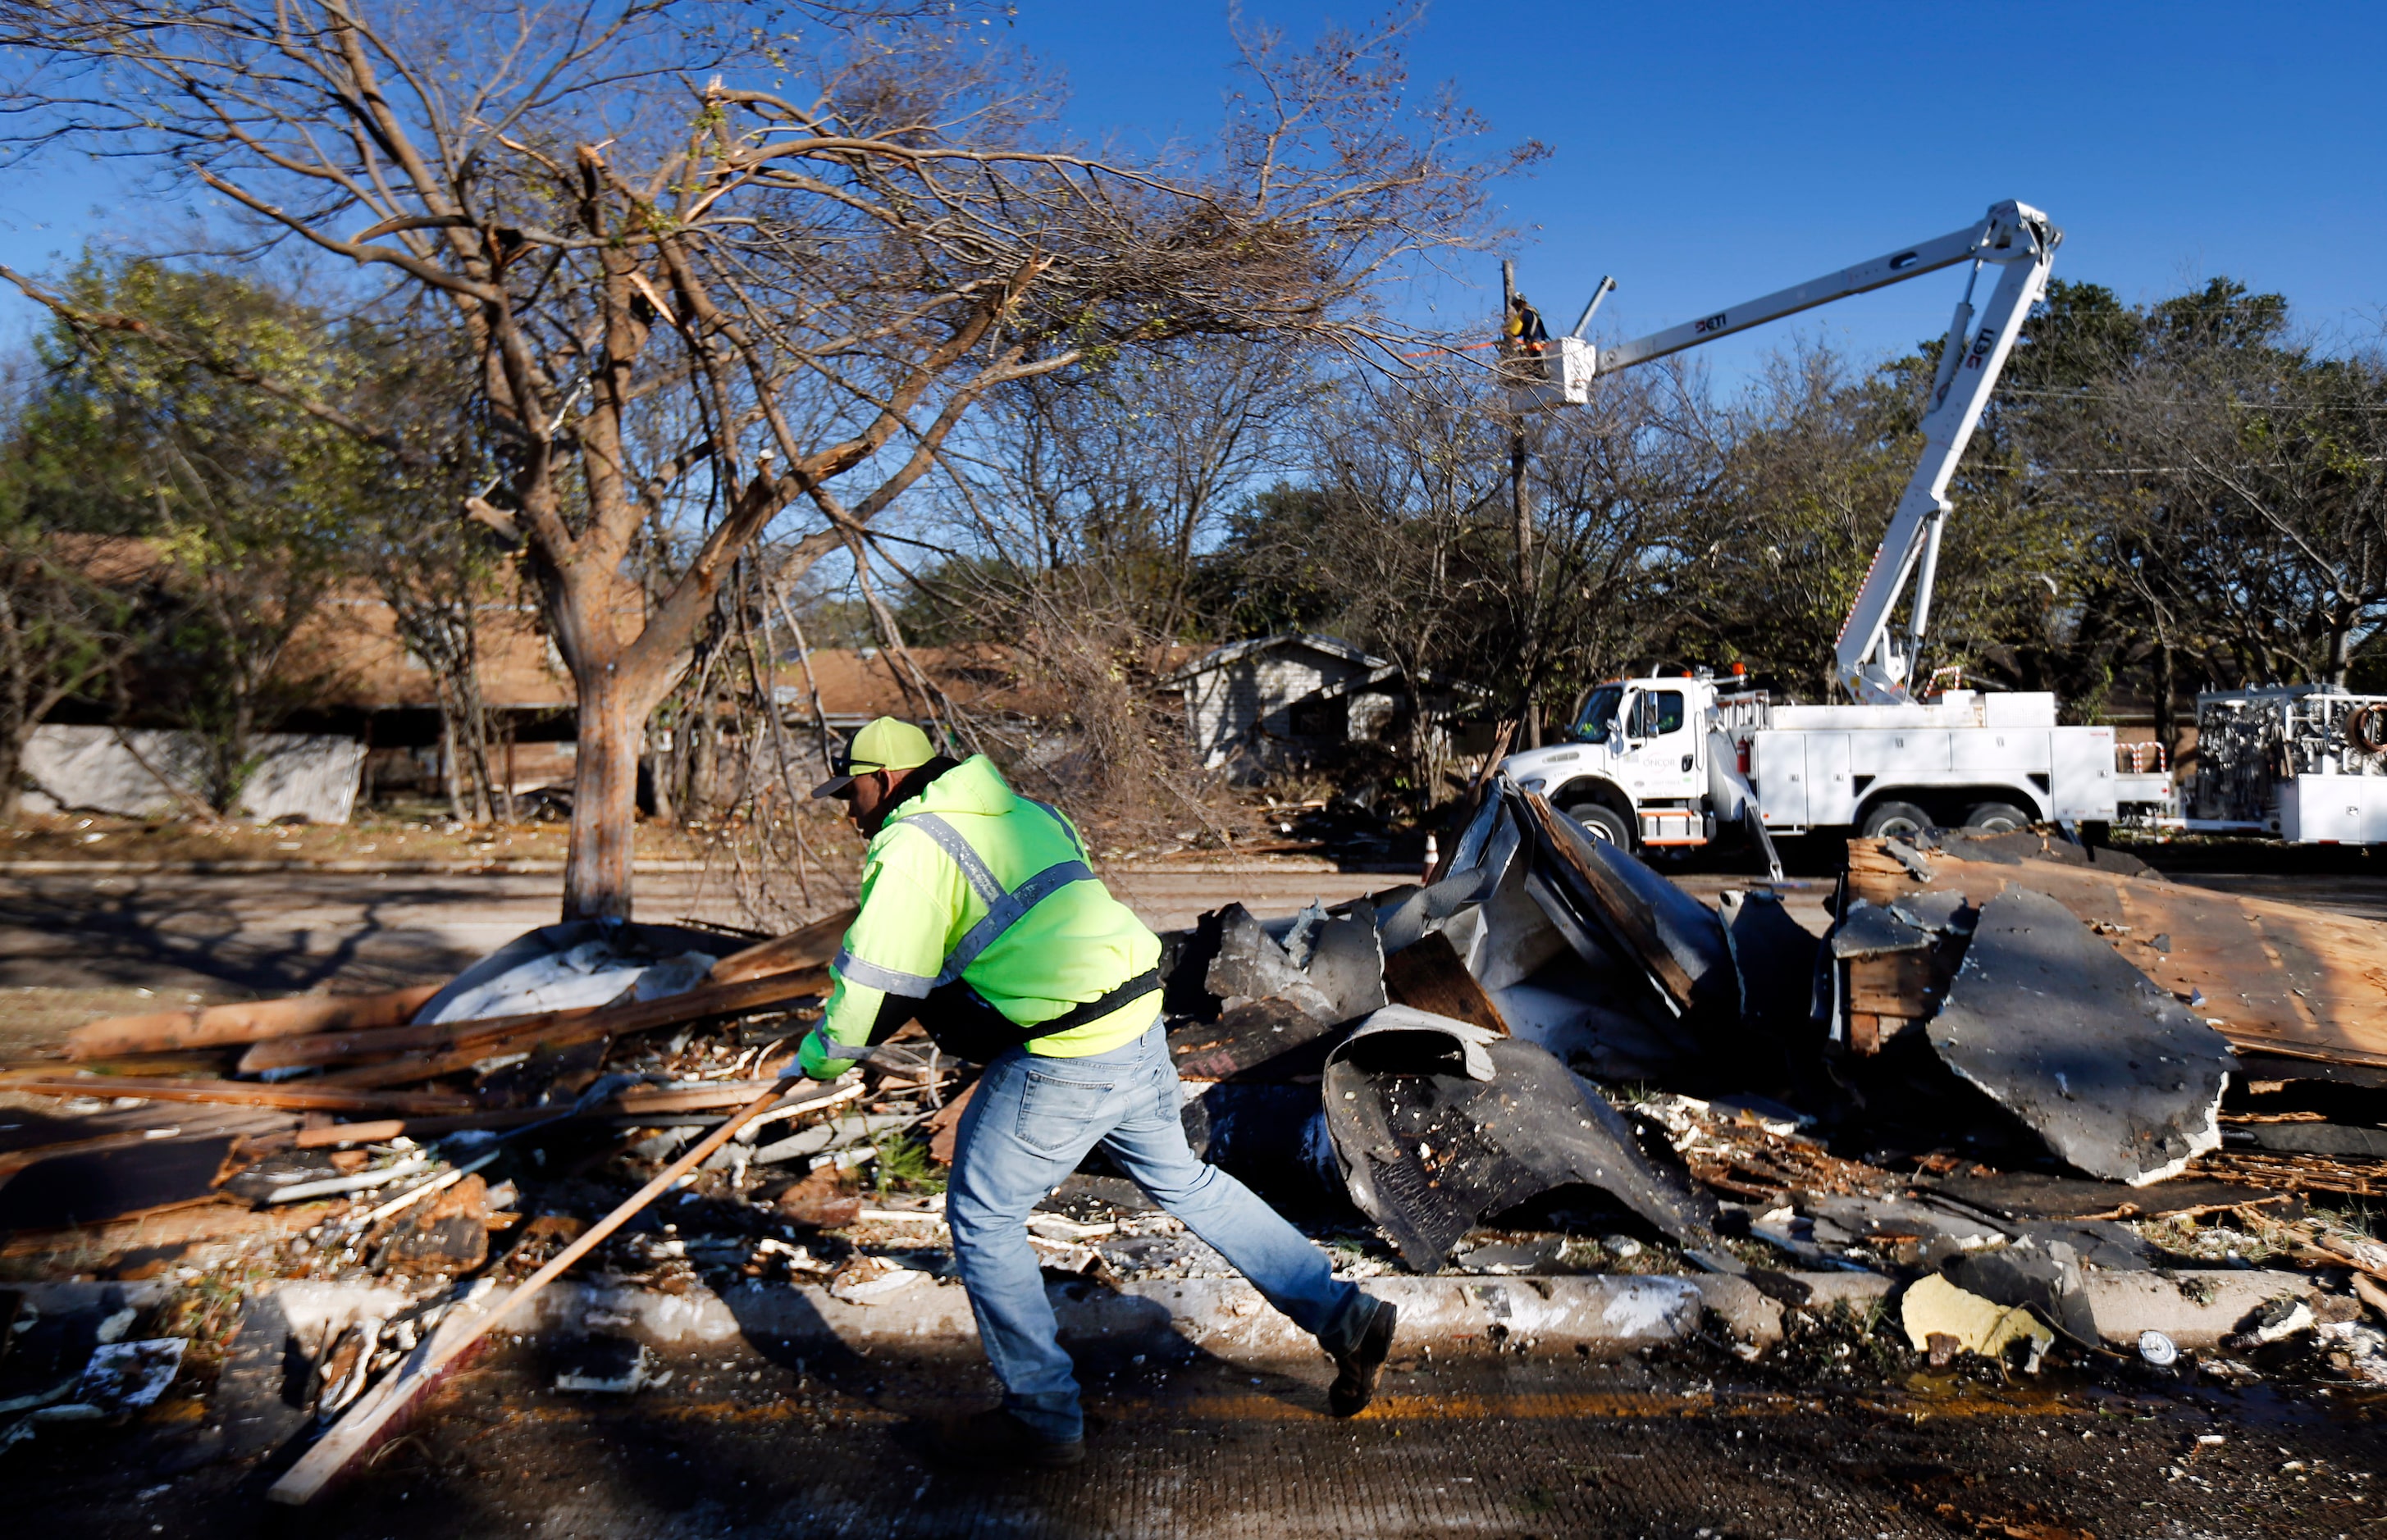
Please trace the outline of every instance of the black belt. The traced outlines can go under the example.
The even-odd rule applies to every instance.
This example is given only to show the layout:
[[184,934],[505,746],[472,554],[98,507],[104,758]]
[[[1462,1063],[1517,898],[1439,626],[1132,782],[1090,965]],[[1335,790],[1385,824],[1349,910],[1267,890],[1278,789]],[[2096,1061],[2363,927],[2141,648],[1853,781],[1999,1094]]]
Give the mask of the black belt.
[[874,1045],[907,1019],[916,1017],[941,1051],[966,1060],[986,1064],[1005,1050],[1092,1022],[1162,987],[1160,969],[1154,967],[1051,1019],[1027,1025],[1016,1023],[961,978],[934,989],[903,1016],[893,1015],[901,997],[888,996],[871,1039]]
[[1162,985],[1161,974],[1156,966],[1130,979],[1093,1000],[1080,1004],[1059,1016],[1019,1029],[1023,1041],[1064,1031],[1100,1019],[1143,995],[1159,990]]

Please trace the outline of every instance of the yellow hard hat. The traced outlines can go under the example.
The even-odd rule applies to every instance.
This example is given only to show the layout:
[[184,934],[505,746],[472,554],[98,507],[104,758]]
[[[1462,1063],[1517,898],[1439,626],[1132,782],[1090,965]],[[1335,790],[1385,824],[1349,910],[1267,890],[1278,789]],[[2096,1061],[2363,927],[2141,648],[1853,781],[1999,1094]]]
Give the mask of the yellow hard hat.
[[832,767],[837,773],[811,791],[814,800],[841,796],[856,776],[882,770],[907,770],[929,763],[936,751],[927,734],[916,725],[884,715],[865,725],[853,735],[844,753]]

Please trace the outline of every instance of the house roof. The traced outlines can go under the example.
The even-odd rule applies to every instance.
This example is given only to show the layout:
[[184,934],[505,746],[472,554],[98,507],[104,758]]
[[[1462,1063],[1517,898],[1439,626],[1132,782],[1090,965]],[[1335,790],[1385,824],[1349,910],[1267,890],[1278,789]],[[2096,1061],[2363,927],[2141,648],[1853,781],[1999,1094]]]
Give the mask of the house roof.
[[[317,705],[360,710],[436,709],[434,676],[400,642],[394,612],[369,585],[349,584],[326,600],[292,640],[281,673],[285,682],[304,682]],[[879,715],[915,716],[919,707],[898,675],[896,660],[878,649],[821,648],[809,651],[810,675],[781,635],[782,654],[774,667],[774,694],[798,718],[810,718],[815,685],[822,713],[832,726],[855,725]],[[569,710],[576,701],[573,680],[545,633],[535,605],[495,592],[478,611],[482,696],[490,708],[512,710]],[[1065,707],[1050,688],[1024,679],[1020,649],[991,645],[912,648],[916,663],[950,700],[967,708],[1042,713]],[[63,536],[57,542],[67,562],[103,584],[129,585],[159,578],[168,564],[152,541],[117,536]],[[621,618],[625,629],[636,630],[641,616],[631,607]],[[635,589],[624,587],[628,608],[644,602]]]
[[1168,683],[1182,684],[1252,655],[1296,646],[1325,654],[1370,672],[1392,667],[1391,662],[1374,656],[1341,638],[1322,634],[1284,632],[1225,644],[1187,663],[1168,677]]

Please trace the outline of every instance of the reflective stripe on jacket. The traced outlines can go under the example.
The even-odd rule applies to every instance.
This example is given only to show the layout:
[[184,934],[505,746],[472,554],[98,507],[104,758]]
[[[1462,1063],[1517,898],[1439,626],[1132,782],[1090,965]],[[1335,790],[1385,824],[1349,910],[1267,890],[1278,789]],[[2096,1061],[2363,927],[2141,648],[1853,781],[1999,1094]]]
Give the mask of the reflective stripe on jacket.
[[[923,999],[935,987],[959,978],[1009,1019],[1024,1027],[1050,1020],[1157,966],[1158,939],[1093,876],[1076,829],[1059,811],[1018,796],[982,754],[947,771],[895,809],[870,842],[863,868],[858,915],[831,966],[833,985],[814,1053],[833,1061],[833,1045],[865,1044],[886,994]],[[1029,1052],[1060,1058],[1103,1053],[1149,1028],[1157,1011],[1157,990],[1093,1021],[1030,1041]]]

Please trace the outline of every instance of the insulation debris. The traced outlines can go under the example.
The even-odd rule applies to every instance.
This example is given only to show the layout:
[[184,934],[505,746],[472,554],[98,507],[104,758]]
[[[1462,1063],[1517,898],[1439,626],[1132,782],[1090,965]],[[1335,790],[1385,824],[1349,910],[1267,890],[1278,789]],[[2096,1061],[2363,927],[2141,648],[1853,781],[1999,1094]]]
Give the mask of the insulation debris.
[[2025,1370],[2035,1372],[2045,1353],[2054,1345],[2055,1334],[2023,1306],[2003,1306],[1965,1290],[1935,1274],[1924,1278],[1908,1288],[1901,1303],[1901,1319],[1913,1350],[1927,1355],[1936,1365],[1944,1365],[1958,1352],[1971,1353],[1996,1362],[2007,1362],[2010,1350],[2019,1349]]

